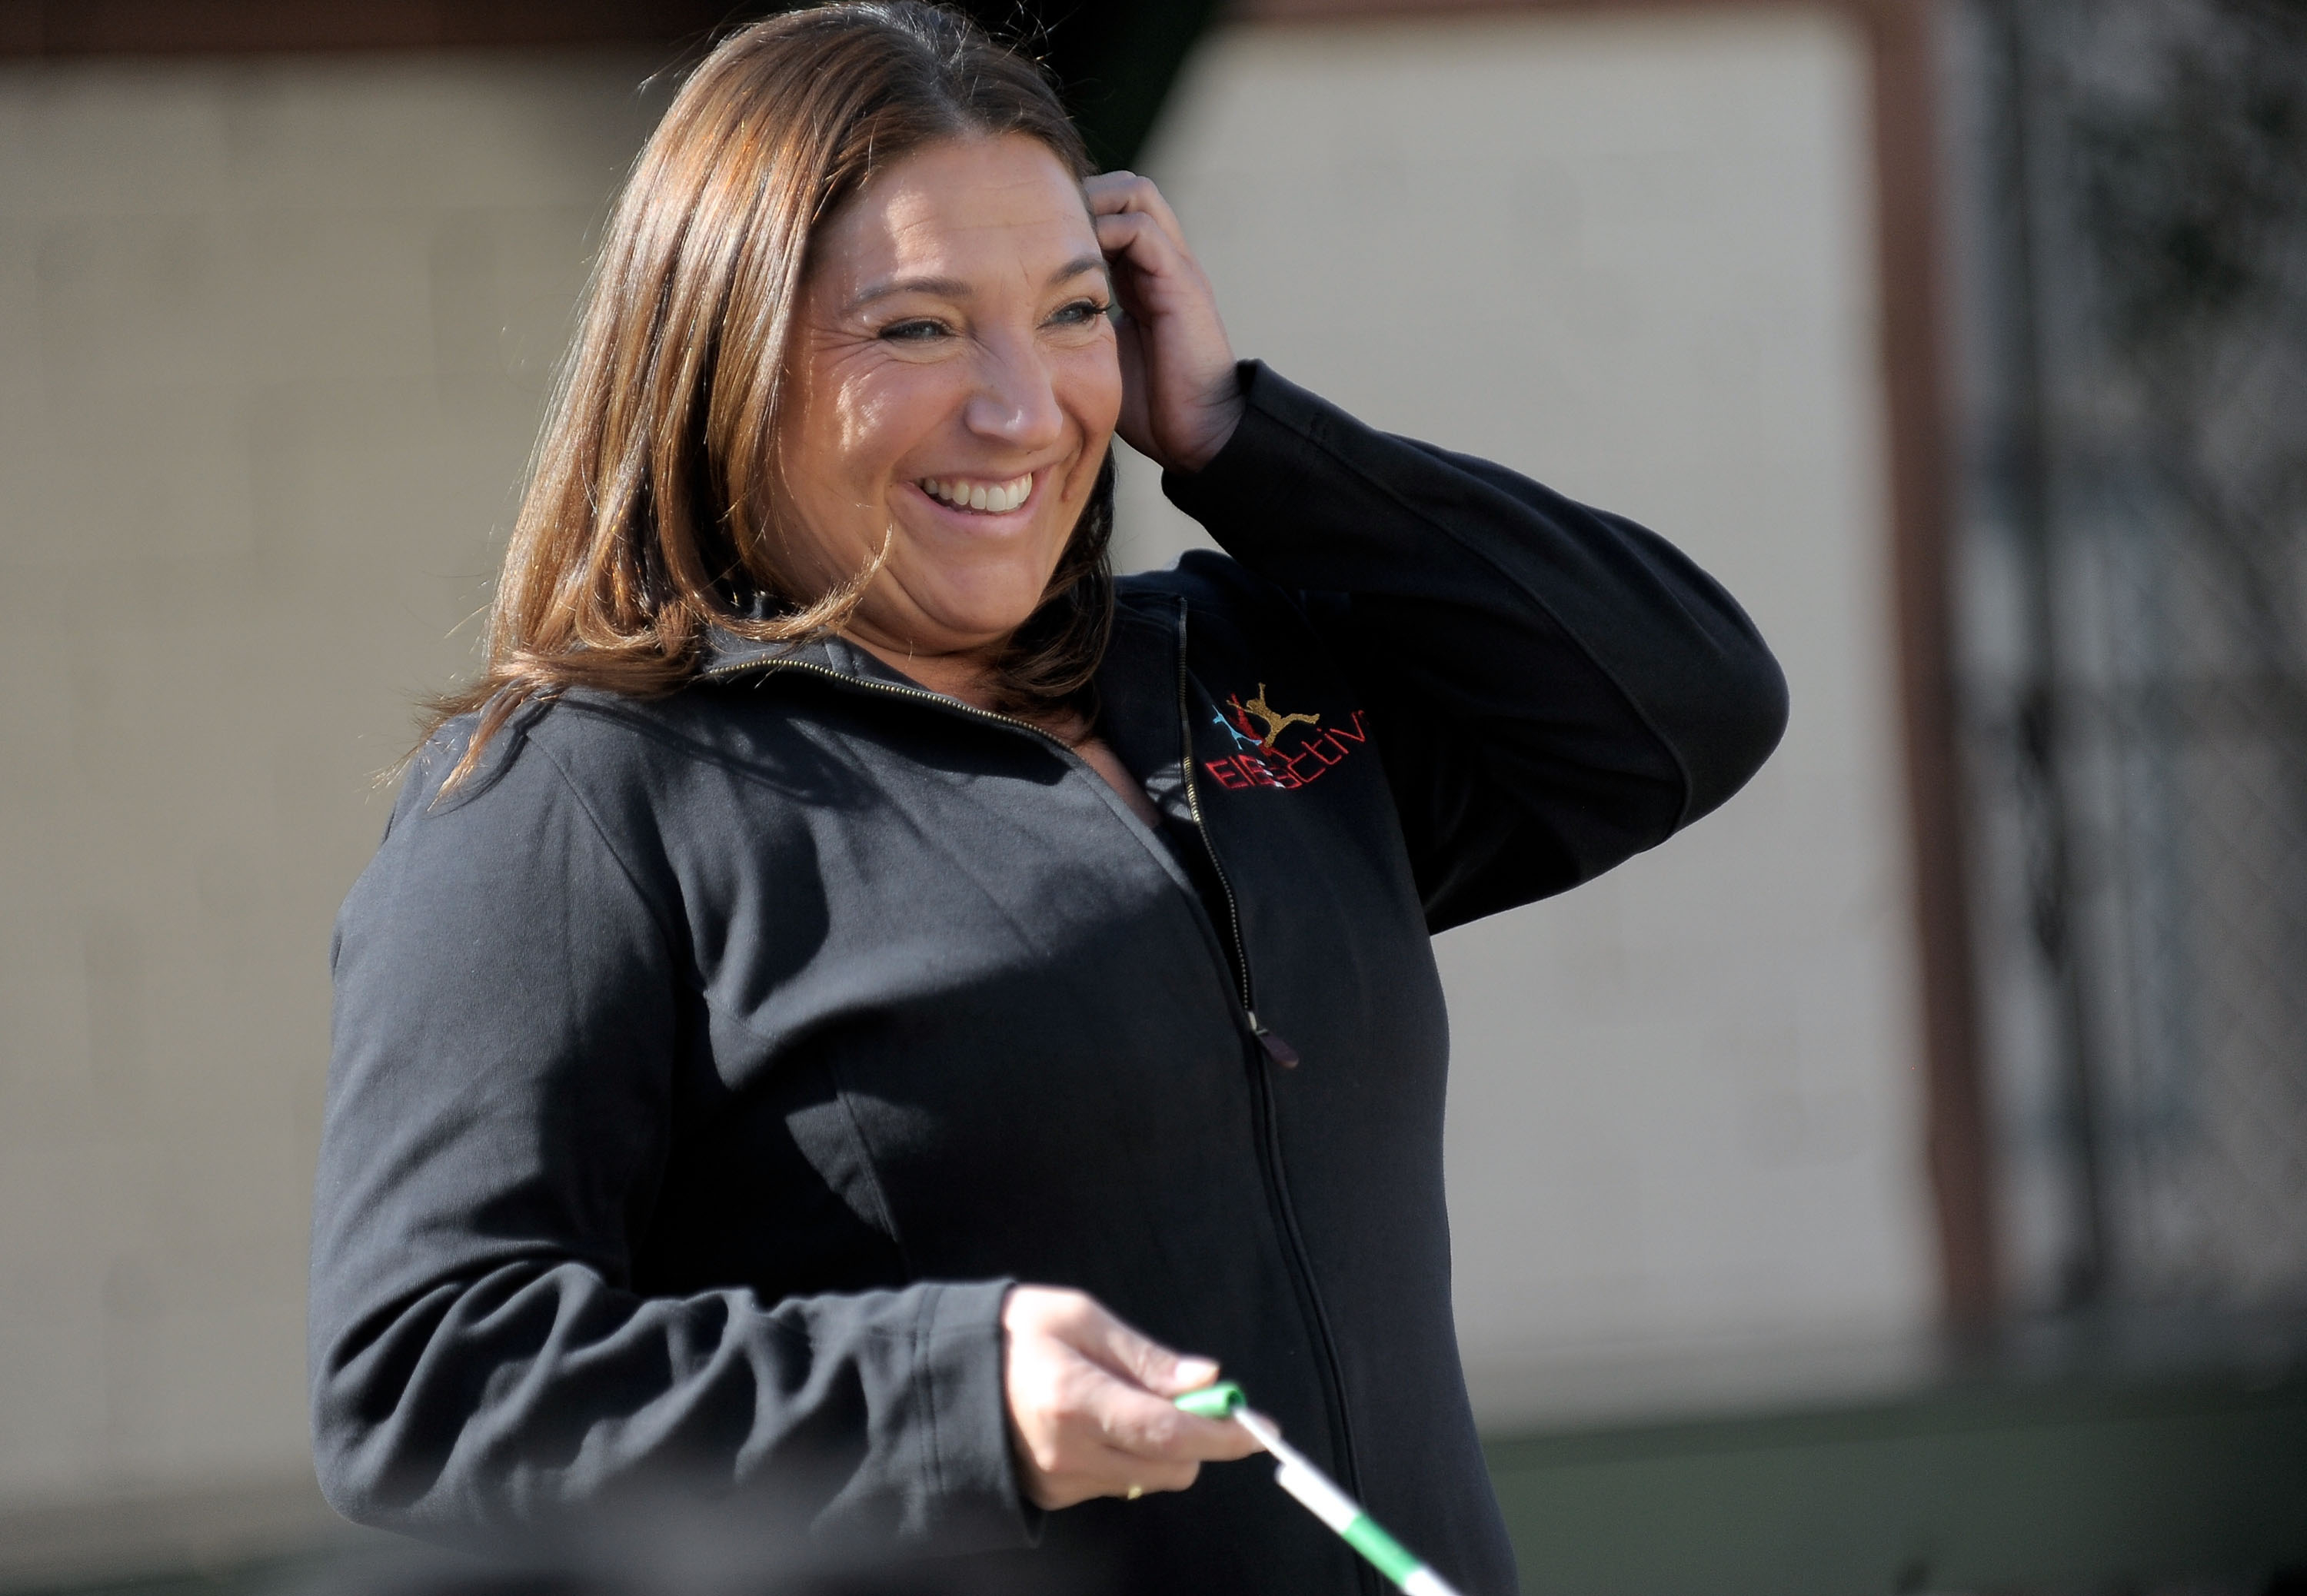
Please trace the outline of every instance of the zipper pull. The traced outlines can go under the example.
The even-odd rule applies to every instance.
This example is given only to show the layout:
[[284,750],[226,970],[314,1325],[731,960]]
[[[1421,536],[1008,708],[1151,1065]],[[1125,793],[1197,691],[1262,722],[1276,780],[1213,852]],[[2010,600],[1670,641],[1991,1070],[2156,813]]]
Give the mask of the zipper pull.
[[1301,1055],[1287,1040],[1267,1028],[1251,1011],[1248,1015],[1254,1033],[1269,1058],[1278,1066],[1286,1070],[1295,1070],[1301,1062]]

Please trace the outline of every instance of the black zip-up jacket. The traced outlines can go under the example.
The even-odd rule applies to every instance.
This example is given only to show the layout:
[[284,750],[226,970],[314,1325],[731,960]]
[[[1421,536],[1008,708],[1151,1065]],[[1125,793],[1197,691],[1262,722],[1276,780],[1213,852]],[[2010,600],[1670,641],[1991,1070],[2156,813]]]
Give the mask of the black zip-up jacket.
[[1577,884],[1717,807],[1758,768],[1783,729],[1784,682],[1750,621],[1716,585],[1657,536],[1485,463],[1376,432],[1256,365],[1244,366],[1248,414],[1218,457],[1164,489],[1229,550],[1127,581],[1099,685],[1102,732],[1163,815],[1152,830],[1076,755],[1032,728],[929,694],[838,639],[782,651],[729,644],[694,686],[656,702],[578,691],[518,718],[465,788],[439,796],[470,723],[451,723],[422,756],[338,928],[334,1054],[315,1217],[310,1331],[317,1462],[328,1497],[352,1518],[447,1537],[596,1507],[664,1479],[742,1498],[801,1490],[817,1535],[933,1553],[1093,1554],[1093,1587],[1134,1592],[1375,1592],[1374,1578],[1256,1464],[1209,1465],[1191,1490],[1040,1515],[1022,1502],[1005,1425],[999,1308],[1011,1281],[1079,1286],[1166,1344],[1210,1355],[1377,1517],[1470,1594],[1505,1596],[1516,1579],[1465,1398],[1454,1336],[1441,1159],[1447,1031],[1430,934]]

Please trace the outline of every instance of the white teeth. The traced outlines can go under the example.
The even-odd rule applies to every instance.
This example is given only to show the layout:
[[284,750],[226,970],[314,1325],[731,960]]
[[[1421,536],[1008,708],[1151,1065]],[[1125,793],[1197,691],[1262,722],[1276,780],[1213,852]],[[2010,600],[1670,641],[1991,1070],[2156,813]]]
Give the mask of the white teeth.
[[958,480],[922,480],[918,486],[933,497],[956,507],[992,513],[1005,513],[1021,507],[1031,494],[1033,479],[1030,474],[1009,482],[997,484],[972,483]]

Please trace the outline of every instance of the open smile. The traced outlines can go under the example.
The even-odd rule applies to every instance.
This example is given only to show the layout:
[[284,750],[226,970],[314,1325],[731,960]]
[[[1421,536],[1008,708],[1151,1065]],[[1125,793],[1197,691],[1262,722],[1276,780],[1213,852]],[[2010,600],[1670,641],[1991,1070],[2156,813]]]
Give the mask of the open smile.
[[947,508],[962,511],[992,515],[1007,514],[1023,508],[1033,497],[1038,474],[1028,473],[1015,478],[999,482],[965,478],[922,479],[914,483],[923,493]]

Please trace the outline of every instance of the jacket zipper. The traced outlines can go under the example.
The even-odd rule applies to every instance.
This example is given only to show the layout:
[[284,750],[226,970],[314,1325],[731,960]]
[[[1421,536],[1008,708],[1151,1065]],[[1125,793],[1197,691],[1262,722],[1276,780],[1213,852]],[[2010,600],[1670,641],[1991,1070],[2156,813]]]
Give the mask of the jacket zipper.
[[1189,683],[1185,653],[1185,618],[1181,606],[1177,640],[1179,709],[1182,741],[1181,769],[1185,794],[1196,834],[1202,843],[1226,910],[1226,926],[1234,956],[1233,968],[1237,996],[1255,1034],[1265,1034],[1254,1011],[1254,993],[1237,901],[1228,876],[1209,834],[1194,774],[1193,736]]
[[[1314,1276],[1286,1180],[1272,1073],[1253,1059],[1254,1096],[1262,1175],[1281,1230],[1292,1283],[1311,1321],[1320,1361],[1325,1403],[1337,1443],[1339,1468],[1350,1494],[1362,1492],[1334,1334]],[[1266,1057],[1282,1069],[1296,1069],[1300,1055],[1258,1019],[1254,1008],[1254,989],[1237,900],[1200,806],[1194,769],[1194,721],[1187,651],[1188,609],[1183,602],[1179,604],[1176,644],[1182,774],[1188,807],[1224,903],[1241,1007],[1251,1031]],[[1367,1593],[1378,1589],[1369,1569],[1357,1559],[1356,1578]]]

